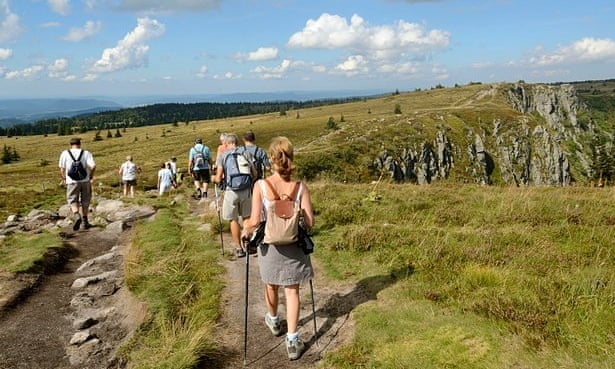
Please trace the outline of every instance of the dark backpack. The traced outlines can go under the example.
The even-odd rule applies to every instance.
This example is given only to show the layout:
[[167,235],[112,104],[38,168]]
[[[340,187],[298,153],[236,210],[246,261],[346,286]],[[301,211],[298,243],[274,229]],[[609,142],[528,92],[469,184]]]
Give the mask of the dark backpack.
[[[255,145],[253,146],[246,146],[246,150],[252,154],[253,158],[253,164],[256,170],[257,174],[255,180],[264,178],[265,165],[263,160],[266,155],[263,149]],[[249,149],[250,147],[254,147],[254,153]]]
[[206,159],[204,153],[204,148],[200,151],[196,150],[196,146],[195,149],[196,153],[193,159],[193,169],[197,169],[199,170],[206,169]]
[[69,169],[68,170],[67,175],[72,179],[76,181],[80,181],[86,179],[88,174],[81,160],[83,153],[82,149],[77,159],[75,158],[70,150],[67,150],[70,156],[73,161]]
[[244,149],[238,149],[236,148],[226,154],[223,165],[226,188],[233,190],[243,190],[251,187],[252,183],[252,174],[251,170],[252,166],[251,162],[251,158],[247,157],[248,152]]

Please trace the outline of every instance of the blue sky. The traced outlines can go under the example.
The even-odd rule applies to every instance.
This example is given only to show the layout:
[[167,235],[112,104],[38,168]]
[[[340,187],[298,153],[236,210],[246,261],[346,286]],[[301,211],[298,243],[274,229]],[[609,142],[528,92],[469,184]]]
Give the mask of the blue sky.
[[0,98],[171,95],[328,90],[360,90],[407,91],[441,84],[448,86],[476,81],[485,82],[517,81],[544,82],[615,78],[615,3],[611,0],[562,1],[544,0],[165,0],[0,0]]

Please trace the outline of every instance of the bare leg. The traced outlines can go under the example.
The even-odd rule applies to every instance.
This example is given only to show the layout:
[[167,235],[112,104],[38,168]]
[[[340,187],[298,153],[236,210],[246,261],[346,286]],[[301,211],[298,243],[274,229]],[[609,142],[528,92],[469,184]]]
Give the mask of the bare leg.
[[299,315],[300,306],[299,291],[299,285],[284,286],[284,291],[286,299],[286,316],[288,329],[288,333],[293,333],[297,332],[297,327]]
[[276,317],[278,312],[278,307],[279,299],[278,292],[279,286],[275,285],[266,284],[265,289],[265,299],[266,305],[268,312],[271,317]]
[[230,227],[232,238],[235,243],[237,247],[241,247],[241,238],[240,240],[241,234],[241,229],[239,224],[237,220],[231,220],[230,223]]

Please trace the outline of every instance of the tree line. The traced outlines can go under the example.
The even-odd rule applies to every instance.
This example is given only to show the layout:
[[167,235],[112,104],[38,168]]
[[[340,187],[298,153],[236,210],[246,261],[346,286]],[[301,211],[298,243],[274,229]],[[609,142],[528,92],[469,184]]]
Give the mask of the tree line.
[[4,128],[0,127],[0,136],[13,136],[46,135],[50,134],[67,135],[101,130],[154,125],[201,120],[221,119],[248,115],[278,112],[284,113],[288,110],[314,107],[352,102],[366,99],[363,97],[349,97],[351,98],[299,101],[253,102],[219,103],[164,103],[95,113],[71,117],[60,117],[41,120],[35,122],[18,124]]

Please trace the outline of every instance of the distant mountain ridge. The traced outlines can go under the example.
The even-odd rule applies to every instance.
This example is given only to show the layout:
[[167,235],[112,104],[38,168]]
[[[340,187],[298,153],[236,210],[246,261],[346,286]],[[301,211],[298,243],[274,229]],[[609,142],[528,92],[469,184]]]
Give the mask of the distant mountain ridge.
[[168,96],[160,95],[125,97],[60,98],[14,99],[0,99],[0,127],[8,127],[19,124],[28,123],[51,118],[70,117],[120,109],[129,107],[144,106],[163,103],[190,103],[209,102],[220,103],[290,101],[303,101],[362,96],[380,95],[383,91],[371,90],[335,90],[333,91],[296,91],[274,92],[244,92],[224,94],[200,94],[172,95]]
[[0,126],[7,127],[17,124],[33,122],[38,120],[59,117],[73,117],[79,115],[104,111],[121,109],[122,105],[110,100],[86,99],[7,99],[5,100],[0,100]]

